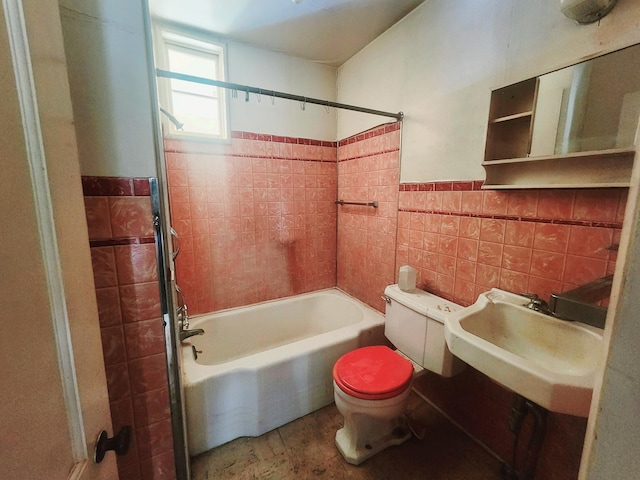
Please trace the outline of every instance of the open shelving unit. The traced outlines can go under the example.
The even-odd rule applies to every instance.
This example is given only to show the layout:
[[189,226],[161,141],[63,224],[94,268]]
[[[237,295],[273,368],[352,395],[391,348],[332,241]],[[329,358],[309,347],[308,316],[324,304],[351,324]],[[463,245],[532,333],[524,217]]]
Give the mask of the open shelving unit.
[[486,178],[482,189],[558,188],[628,187],[635,154],[635,148],[570,153],[561,155],[538,156],[530,157],[539,81],[536,77],[528,80],[492,91],[484,161],[482,165],[486,172]]
[[486,178],[482,188],[487,189],[557,188],[587,188],[628,187],[634,160],[635,149],[617,149],[613,150],[573,153],[560,156],[544,156],[482,162],[486,172]]
[[534,108],[536,100],[538,80],[534,78],[496,90],[492,92],[489,117],[485,155],[485,162],[497,160],[527,157],[530,151],[532,130],[534,117]]

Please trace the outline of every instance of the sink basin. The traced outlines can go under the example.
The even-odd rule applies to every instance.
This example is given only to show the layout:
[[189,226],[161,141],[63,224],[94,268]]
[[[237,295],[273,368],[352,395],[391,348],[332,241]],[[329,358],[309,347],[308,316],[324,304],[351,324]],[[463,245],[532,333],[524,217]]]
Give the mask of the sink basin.
[[603,330],[577,322],[563,321],[525,307],[529,299],[496,288],[480,295],[474,304],[445,318],[445,338],[450,351],[459,358],[505,387],[551,411],[585,417],[589,414],[595,375],[602,360],[603,344]]

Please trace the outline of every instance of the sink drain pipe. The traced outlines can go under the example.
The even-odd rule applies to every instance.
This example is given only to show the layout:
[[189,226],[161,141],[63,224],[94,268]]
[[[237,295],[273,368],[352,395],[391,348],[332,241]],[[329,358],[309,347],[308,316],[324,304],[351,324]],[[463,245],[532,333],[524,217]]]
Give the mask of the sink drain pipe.
[[[546,430],[546,422],[548,411],[544,408],[525,398],[520,395],[515,394],[508,425],[510,430],[514,435],[512,458],[511,464],[504,462],[502,466],[502,477],[506,480],[533,480]],[[527,448],[522,471],[518,474],[517,467],[518,446],[523,423],[528,414],[531,414],[533,418],[533,427]]]

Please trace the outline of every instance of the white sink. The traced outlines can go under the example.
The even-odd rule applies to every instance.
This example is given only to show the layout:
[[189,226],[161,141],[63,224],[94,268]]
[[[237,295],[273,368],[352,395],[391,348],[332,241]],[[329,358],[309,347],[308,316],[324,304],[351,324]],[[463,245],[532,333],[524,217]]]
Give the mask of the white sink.
[[505,387],[551,411],[585,417],[589,414],[595,375],[602,360],[603,344],[603,330],[576,322],[563,321],[525,307],[528,302],[527,298],[496,289],[480,295],[474,304],[445,318],[445,338],[451,352],[456,356]]

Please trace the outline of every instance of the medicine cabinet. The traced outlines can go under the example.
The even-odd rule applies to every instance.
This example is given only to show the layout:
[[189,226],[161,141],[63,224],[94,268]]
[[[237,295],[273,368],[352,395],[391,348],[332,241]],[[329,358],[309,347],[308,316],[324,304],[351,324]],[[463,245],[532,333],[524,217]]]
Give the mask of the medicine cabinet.
[[559,70],[495,90],[491,94],[486,146],[483,166],[486,172],[485,189],[530,188],[628,187],[635,151],[636,133],[640,111],[640,45],[636,45]]

